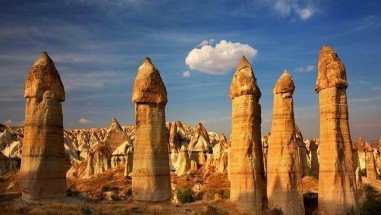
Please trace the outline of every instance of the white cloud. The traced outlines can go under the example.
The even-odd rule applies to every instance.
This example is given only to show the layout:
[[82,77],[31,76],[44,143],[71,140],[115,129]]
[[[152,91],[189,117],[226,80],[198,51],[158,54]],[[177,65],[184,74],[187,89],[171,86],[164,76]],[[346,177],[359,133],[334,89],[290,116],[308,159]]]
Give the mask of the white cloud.
[[315,70],[315,66],[311,65],[303,67],[301,67],[297,68],[296,71],[301,73],[314,71]]
[[211,45],[216,41],[214,39],[210,39],[208,40],[204,40],[197,46],[200,47],[206,45]]
[[188,54],[185,60],[186,64],[192,69],[211,74],[223,74],[234,67],[237,63],[239,58],[244,55],[250,60],[256,56],[258,51],[252,47],[247,44],[236,43],[224,40],[222,40],[215,45],[204,45],[199,48],[192,49]]
[[187,78],[191,76],[190,70],[189,72],[188,70],[183,72],[183,77]]
[[287,17],[291,15],[295,15],[304,21],[307,20],[313,16],[317,10],[315,5],[313,1],[311,0],[271,0],[266,2],[270,4],[277,15],[283,17]]
[[90,124],[93,122],[91,120],[83,118],[82,118],[78,120],[78,123],[83,124]]
[[305,8],[303,9],[299,9],[294,11],[299,15],[299,16],[301,20],[306,20],[310,18],[313,14],[314,12],[309,8]]
[[291,4],[288,2],[284,0],[277,0],[274,4],[274,10],[279,13],[278,14],[282,16],[286,16],[290,15],[291,11]]

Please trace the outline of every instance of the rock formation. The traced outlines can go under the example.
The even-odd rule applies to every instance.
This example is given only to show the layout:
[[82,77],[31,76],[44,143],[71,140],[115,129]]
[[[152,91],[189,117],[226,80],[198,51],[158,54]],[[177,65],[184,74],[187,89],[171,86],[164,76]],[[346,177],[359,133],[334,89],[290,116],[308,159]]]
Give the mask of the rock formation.
[[229,157],[229,171],[231,184],[230,191],[230,199],[239,207],[248,210],[258,212],[262,211],[267,207],[266,186],[266,181],[264,173],[264,166],[261,139],[261,108],[259,102],[261,93],[257,85],[253,71],[249,63],[245,57],[242,57],[237,67],[230,86],[229,96],[232,100],[232,122],[231,145]]
[[110,125],[107,131],[103,141],[106,145],[110,147],[111,151],[114,152],[120,145],[126,141],[129,141],[129,138],[120,125],[118,121],[114,118],[113,117]]
[[317,139],[311,139],[313,140],[309,140],[305,141],[306,146],[309,152],[309,157],[310,163],[309,168],[310,166],[310,176],[312,176],[316,178],[319,178],[319,160],[318,156],[319,146],[319,140]]
[[366,143],[365,147],[366,155],[366,159],[365,163],[366,169],[366,176],[369,178],[377,179],[376,163],[374,157],[374,151],[371,145],[367,142]]
[[133,155],[134,149],[132,145],[126,145],[125,150],[126,161],[125,165],[125,169],[124,176],[129,176],[132,171],[133,167]]
[[86,176],[90,176],[102,173],[106,171],[111,168],[111,161],[112,153],[110,147],[102,143],[101,143],[93,145],[88,151],[87,162],[86,172]]
[[133,199],[139,201],[166,201],[170,199],[170,177],[169,162],[168,141],[167,130],[165,122],[165,106],[167,102],[167,92],[159,72],[151,62],[150,58],[145,58],[142,64],[138,69],[135,79],[132,92],[132,100],[135,104],[136,134],[135,138],[133,162],[132,185]]
[[318,200],[320,212],[326,214],[345,214],[348,209],[352,208],[357,209],[358,205],[357,188],[355,178],[355,174],[350,133],[348,119],[348,113],[346,89],[348,85],[346,75],[345,67],[333,49],[327,45],[323,45],[319,52],[317,70],[317,78],[315,90],[319,95],[320,138],[319,149],[319,191]]
[[211,150],[213,146],[211,145],[210,140],[208,133],[201,123],[198,123],[196,127],[195,135],[191,137],[190,142],[188,148],[188,152],[189,150],[191,160],[196,162],[198,167],[203,166],[206,161],[206,153],[210,151]]
[[275,205],[281,208],[285,214],[304,214],[304,209],[302,187],[302,182],[301,178],[302,174],[298,152],[296,127],[294,118],[293,103],[292,95],[295,88],[291,75],[284,69],[283,73],[276,83],[273,92],[274,95],[272,121],[271,134],[268,141],[269,145],[268,151],[267,172],[267,194],[269,205]]
[[182,145],[180,151],[178,155],[177,162],[176,166],[177,168],[176,172],[177,176],[181,176],[187,173],[190,168],[191,163],[190,160],[188,152],[187,147],[186,145]]
[[63,120],[61,102],[65,101],[65,91],[58,72],[53,62],[45,51],[43,52],[38,60],[35,61],[29,70],[25,82],[25,92],[24,97],[26,98],[25,117],[24,140],[22,151],[20,178],[20,184],[23,198],[34,200],[38,200],[65,196],[66,188],[66,178],[65,155],[63,129]]
[[301,132],[297,125],[296,127],[296,142],[298,147],[299,161],[300,167],[302,171],[302,177],[311,175],[310,174],[310,168],[309,164],[310,164],[308,153],[309,155],[309,153],[303,140],[303,137]]

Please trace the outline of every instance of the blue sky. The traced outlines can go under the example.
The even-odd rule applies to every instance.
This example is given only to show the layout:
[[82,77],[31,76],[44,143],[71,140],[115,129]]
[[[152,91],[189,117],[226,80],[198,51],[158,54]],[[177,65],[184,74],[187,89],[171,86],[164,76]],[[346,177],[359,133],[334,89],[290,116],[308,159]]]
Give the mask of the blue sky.
[[[0,121],[14,125],[23,121],[24,113],[23,83],[27,69],[42,51],[46,50],[55,63],[65,86],[67,97],[64,103],[64,124],[66,128],[107,126],[114,116],[123,124],[134,124],[134,108],[130,97],[131,89],[136,70],[145,56],[149,56],[160,72],[168,91],[167,120],[180,120],[190,124],[202,121],[208,130],[230,134],[231,102],[227,95],[235,64],[242,53],[248,54],[262,93],[262,134],[268,133],[271,125],[272,99],[272,87],[284,67],[292,74],[296,86],[295,97],[295,118],[305,137],[312,138],[318,135],[318,116],[317,95],[313,89],[315,83],[317,54],[320,46],[325,43],[331,45],[337,52],[346,66],[349,82],[348,95],[352,138],[363,136],[369,139],[380,139],[381,119],[381,59],[381,2],[377,0],[360,1],[346,0],[298,0],[204,1],[160,1],[134,0],[111,1],[104,0],[50,1],[8,1],[0,0]],[[186,62],[188,54],[193,58]]]

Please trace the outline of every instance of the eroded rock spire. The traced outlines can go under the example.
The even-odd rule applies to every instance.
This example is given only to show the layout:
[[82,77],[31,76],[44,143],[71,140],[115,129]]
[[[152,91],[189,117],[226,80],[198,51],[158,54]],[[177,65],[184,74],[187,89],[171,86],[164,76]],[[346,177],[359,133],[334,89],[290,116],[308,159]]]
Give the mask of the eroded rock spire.
[[26,76],[24,96],[26,100],[25,115],[24,141],[22,151],[20,174],[20,184],[23,198],[34,200],[39,200],[60,197],[64,197],[66,190],[66,178],[65,155],[63,131],[63,120],[61,102],[65,101],[65,91],[58,72],[53,62],[46,52],[42,52],[40,58],[35,61],[30,68]]
[[301,171],[298,152],[296,127],[294,118],[293,103],[292,95],[295,88],[291,75],[285,70],[274,86],[273,95],[274,93],[271,134],[268,140],[267,177],[267,193],[269,205],[276,205],[281,208],[285,214],[304,214],[304,210]]
[[251,67],[244,55],[241,59],[233,76],[229,92],[229,96],[232,100],[232,122],[231,145],[229,157],[229,168],[231,185],[230,192],[230,198],[232,202],[236,203],[238,207],[255,212],[259,212],[263,210],[267,207],[266,186],[261,139],[261,108],[259,102],[261,94]]
[[132,100],[135,104],[135,109],[136,129],[134,151],[133,162],[132,183],[133,199],[139,201],[166,201],[170,199],[170,178],[167,130],[165,122],[165,106],[167,102],[167,93],[159,72],[152,63],[149,58],[145,58],[142,64],[138,69],[135,79],[132,92]]
[[327,214],[345,214],[349,209],[358,207],[358,201],[353,157],[353,153],[348,120],[348,113],[346,89],[348,85],[347,83],[346,72],[344,65],[333,49],[327,45],[323,45],[319,52],[317,70],[317,79],[315,89],[319,96],[320,143],[319,144],[319,194],[318,198],[320,212]]

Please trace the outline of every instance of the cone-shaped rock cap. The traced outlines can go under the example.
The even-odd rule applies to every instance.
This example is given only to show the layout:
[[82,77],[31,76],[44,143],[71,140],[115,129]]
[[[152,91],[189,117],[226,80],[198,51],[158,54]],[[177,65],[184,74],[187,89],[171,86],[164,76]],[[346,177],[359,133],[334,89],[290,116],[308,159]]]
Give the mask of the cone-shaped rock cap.
[[247,59],[243,56],[242,56],[238,64],[234,74],[232,80],[230,87],[229,96],[232,99],[239,96],[246,95],[254,95],[255,97],[259,99],[261,95],[260,89],[258,87],[256,81],[256,79],[253,73],[253,69],[251,68],[250,64]]
[[117,120],[116,118],[112,118],[111,123],[109,127],[110,130],[119,130],[123,131],[122,127],[121,126]]
[[50,91],[54,94],[54,98],[61,102],[65,100],[65,94],[64,87],[61,81],[60,76],[52,60],[46,52],[42,52],[40,56],[32,65],[28,71],[25,82],[24,89],[24,98],[37,98],[38,100],[42,99],[43,95],[46,91]]
[[145,103],[166,104],[167,102],[167,94],[166,89],[162,80],[159,72],[152,63],[150,59],[147,56],[143,61],[141,65],[138,69],[133,86],[132,95],[132,101],[135,103]]
[[347,82],[345,66],[341,61],[337,54],[331,47],[327,45],[323,45],[320,49],[318,57],[317,74],[317,78],[315,87],[315,91],[318,92],[324,89],[333,87],[340,88],[347,88]]
[[293,93],[295,89],[295,86],[291,76],[290,73],[287,72],[287,70],[283,70],[283,72],[279,79],[277,81],[274,87],[273,93],[275,94],[284,93]]

